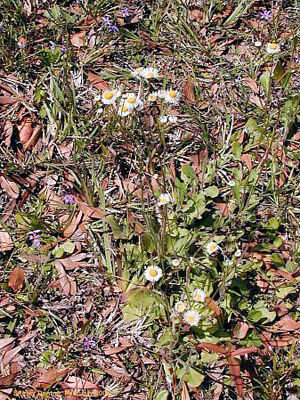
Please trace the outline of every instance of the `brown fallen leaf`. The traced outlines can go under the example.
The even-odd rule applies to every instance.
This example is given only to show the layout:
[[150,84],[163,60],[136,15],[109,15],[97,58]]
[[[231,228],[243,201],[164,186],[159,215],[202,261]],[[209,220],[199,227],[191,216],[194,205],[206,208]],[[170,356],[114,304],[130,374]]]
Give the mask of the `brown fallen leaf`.
[[90,218],[100,219],[105,217],[106,214],[105,213],[101,208],[97,207],[90,206],[83,202],[79,201],[77,202],[79,206],[79,207],[83,214]]
[[220,203],[215,203],[216,208],[217,207],[221,214],[223,218],[227,218],[229,214],[228,204],[224,203],[222,203],[218,202]]
[[89,71],[88,74],[88,80],[92,86],[99,90],[106,90],[110,88],[110,87],[109,83],[104,80],[97,75]]
[[80,210],[77,214],[76,212],[72,220],[68,226],[65,229],[63,233],[64,237],[67,238],[71,237],[73,235],[77,228],[82,218],[83,214]]
[[63,369],[51,368],[48,370],[43,370],[41,374],[37,379],[34,384],[35,387],[39,387],[45,389],[49,388],[50,387],[60,381],[69,371],[69,369],[65,368]]
[[276,324],[271,327],[273,332],[280,332],[295,331],[299,330],[300,326],[300,323],[297,321],[290,318],[284,318],[286,319],[282,319],[276,323]]
[[27,142],[23,144],[24,151],[34,146],[36,143],[40,135],[42,128],[42,126],[40,125],[36,125],[38,126],[35,126],[32,132],[30,137],[27,141]]
[[220,325],[221,323],[222,315],[222,311],[221,309],[216,302],[212,298],[208,297],[206,297],[205,300],[207,304],[207,306],[210,310],[214,311],[214,315],[217,319]]
[[5,96],[0,96],[0,105],[14,104],[15,103],[19,101],[21,99],[16,98],[16,97],[9,95],[3,95]]
[[11,139],[13,132],[13,125],[11,121],[8,120],[7,119],[1,127],[1,136],[4,143],[7,147],[9,147],[11,143]]
[[3,338],[5,339],[0,339],[0,348],[3,352],[2,348],[3,349],[8,346],[12,344],[15,340],[15,338]]
[[6,388],[1,388],[0,391],[0,400],[10,400],[12,398],[11,395],[13,391],[13,388],[9,388],[5,389]]
[[238,323],[233,332],[233,337],[238,339],[242,339],[245,338],[249,329],[249,327],[247,323],[242,322],[238,322]]
[[24,275],[24,271],[23,268],[16,266],[11,272],[9,276],[8,286],[12,288],[15,294],[18,290],[20,290],[23,284],[25,279]]
[[247,86],[253,90],[253,92],[258,93],[259,93],[259,88],[257,84],[252,78],[248,77],[244,79],[243,80],[243,81],[246,85]]
[[11,198],[16,199],[18,198],[20,192],[19,189],[18,185],[9,178],[7,177],[1,176],[0,179],[0,185],[2,188]]
[[252,164],[251,155],[248,153],[243,153],[241,156],[241,160],[247,167],[249,171],[252,170]]
[[11,250],[13,247],[13,243],[11,238],[9,234],[0,227],[0,252],[3,252]]
[[14,348],[5,352],[2,356],[2,360],[0,360],[0,364],[4,367],[10,363],[22,349],[22,346],[18,346]]
[[29,139],[30,139],[33,128],[32,126],[32,122],[30,118],[27,117],[22,119],[20,124],[17,126],[19,131],[19,136],[20,142],[22,143],[23,147]]
[[99,389],[99,386],[85,379],[79,377],[73,376],[69,376],[66,381],[65,381],[60,385],[64,388],[77,389]]
[[195,103],[195,96],[194,89],[195,85],[194,80],[190,77],[189,77],[186,82],[183,88],[183,92],[187,100],[187,103],[191,105],[194,105]]
[[249,99],[251,103],[262,109],[265,107],[265,101],[259,97],[255,95],[252,93],[251,92]]
[[86,42],[85,37],[85,32],[78,32],[80,33],[75,33],[71,35],[70,39],[71,43],[74,47],[81,47],[85,46]]
[[62,264],[57,259],[55,262],[55,266],[58,272],[59,280],[60,285],[62,293],[66,295],[66,296],[71,295],[71,296],[75,295],[77,290],[76,286],[76,282],[75,279],[66,274],[66,273]]
[[78,253],[80,254],[75,254],[69,257],[62,259],[58,259],[57,261],[61,262],[66,270],[72,270],[78,267],[84,267],[88,265],[89,264],[85,261],[82,260],[85,260],[87,258],[87,254],[85,253]]

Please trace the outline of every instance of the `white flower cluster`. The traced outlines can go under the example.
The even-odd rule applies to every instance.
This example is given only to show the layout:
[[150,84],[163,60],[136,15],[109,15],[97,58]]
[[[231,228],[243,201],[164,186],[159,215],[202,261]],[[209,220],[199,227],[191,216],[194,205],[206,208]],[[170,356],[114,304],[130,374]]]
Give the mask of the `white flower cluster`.
[[[125,117],[131,114],[134,110],[141,111],[144,107],[144,102],[142,99],[140,94],[128,93],[122,94],[121,90],[118,88],[116,89],[108,89],[103,91],[101,96],[96,96],[95,100],[97,101],[101,100],[104,105],[109,105],[116,104],[117,100],[121,98],[118,104],[118,116]],[[148,94],[148,102],[154,102],[158,99],[162,99],[166,103],[177,104],[181,96],[179,91],[171,87],[167,90],[161,90]],[[130,73],[135,77],[141,79],[143,78],[147,80],[159,78],[159,74],[157,68],[149,67],[145,68],[141,67],[134,70]],[[163,123],[168,122],[174,123],[178,120],[176,116],[170,116],[166,117],[162,117],[160,122]]]

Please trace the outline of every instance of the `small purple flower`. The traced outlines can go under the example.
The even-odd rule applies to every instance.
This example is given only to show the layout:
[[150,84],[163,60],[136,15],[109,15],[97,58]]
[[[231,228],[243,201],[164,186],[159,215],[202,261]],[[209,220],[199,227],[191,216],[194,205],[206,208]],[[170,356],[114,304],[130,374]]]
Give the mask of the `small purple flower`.
[[30,234],[29,239],[32,240],[35,247],[39,247],[40,245],[40,241],[41,235],[37,232],[41,232],[39,231],[35,231]]
[[119,28],[115,25],[110,26],[108,28],[108,32],[111,33],[115,33],[119,32]]
[[17,44],[20,49],[24,49],[26,45],[23,43],[19,41],[18,40]]
[[50,48],[52,51],[55,51],[56,45],[53,41],[51,41],[49,42]]
[[93,340],[93,336],[89,337],[87,336],[86,335],[84,339],[83,346],[84,346],[86,350],[90,350],[92,348],[96,346],[96,342]]
[[123,18],[129,17],[130,15],[130,10],[127,8],[123,9],[121,9],[121,14]]
[[112,25],[113,23],[113,22],[110,16],[104,16],[103,18],[102,16],[102,21],[105,26],[108,27]]
[[75,199],[74,195],[70,194],[68,194],[64,196],[64,204],[74,205],[73,204],[75,203]]
[[61,45],[60,50],[62,52],[66,52],[67,51],[67,47],[65,45]]
[[260,12],[260,16],[261,20],[263,20],[270,21],[270,20],[272,17],[272,12],[270,11],[264,10],[266,11]]

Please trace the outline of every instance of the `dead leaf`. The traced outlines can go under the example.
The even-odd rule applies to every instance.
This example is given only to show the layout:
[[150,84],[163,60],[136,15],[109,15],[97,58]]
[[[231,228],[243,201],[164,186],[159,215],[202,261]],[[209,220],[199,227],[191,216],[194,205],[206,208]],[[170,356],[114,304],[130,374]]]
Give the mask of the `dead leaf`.
[[2,359],[0,364],[4,365],[2,366],[4,367],[10,363],[22,349],[22,346],[18,346],[14,348],[5,352]]
[[238,323],[233,332],[233,337],[238,339],[242,339],[245,338],[249,329],[249,327],[247,323],[242,322],[238,322]]
[[201,349],[203,349],[216,352],[217,353],[224,355],[226,355],[228,354],[228,350],[220,346],[214,344],[208,343],[201,343],[196,345],[196,350],[198,351]]
[[195,104],[195,98],[194,89],[195,85],[194,80],[190,77],[189,77],[186,82],[183,88],[183,92],[187,100],[188,104],[193,105]]
[[80,209],[83,213],[85,215],[90,218],[100,219],[104,218],[106,214],[105,213],[103,210],[98,207],[96,207],[90,206],[83,202],[79,201],[77,202],[78,204]]
[[23,268],[16,266],[11,272],[9,277],[8,286],[12,288],[15,294],[21,288],[23,284],[25,279],[24,275],[24,271]]
[[258,107],[262,109],[265,107],[265,101],[259,97],[251,93],[249,99],[251,103],[256,105]]
[[67,380],[60,384],[63,388],[78,389],[99,389],[99,386],[89,381],[79,377],[73,376],[69,376]]
[[220,325],[221,324],[222,312],[221,308],[218,305],[212,298],[208,297],[207,296],[205,300],[207,304],[207,305],[210,310],[214,311],[214,317],[215,315],[218,321]]
[[9,234],[0,227],[0,252],[3,252],[11,250],[13,247],[13,243],[11,238]]
[[243,396],[243,381],[241,377],[241,373],[239,361],[237,359],[230,355],[228,358],[228,361],[230,374],[234,381],[236,391],[239,396]]
[[23,144],[24,151],[34,146],[36,143],[40,135],[42,128],[42,126],[40,125],[36,125],[38,126],[35,126],[32,132],[30,137],[27,142]]
[[61,262],[66,270],[72,270],[78,267],[85,267],[89,264],[85,261],[82,261],[87,258],[87,254],[85,253],[79,253],[63,259],[58,259],[57,261]]
[[5,389],[6,388],[1,388],[0,391],[0,400],[10,400],[12,398],[11,395],[13,391],[13,388],[9,388]]
[[88,74],[88,80],[92,86],[99,90],[106,90],[110,88],[110,87],[109,83],[108,83],[97,75],[89,71]]
[[62,293],[66,295],[66,296],[70,295],[72,296],[76,294],[76,283],[75,279],[66,274],[66,273],[62,264],[62,263],[57,260],[55,262],[55,266],[58,272],[60,286],[61,286]]
[[257,84],[252,78],[248,77],[244,79],[243,80],[243,81],[246,85],[247,86],[253,90],[253,92],[257,93],[259,92],[259,88]]
[[7,177],[1,176],[0,179],[0,184],[2,188],[11,198],[16,199],[18,198],[20,191],[19,193],[19,188],[17,184]]
[[7,120],[6,120],[1,128],[1,135],[5,145],[8,147],[11,145],[11,139],[13,132],[13,125],[11,121]]
[[76,230],[82,218],[82,214],[83,215],[81,211],[80,210],[77,214],[76,212],[71,222],[64,231],[63,234],[65,238],[68,238],[72,236]]
[[30,118],[23,118],[20,124],[17,126],[19,131],[19,137],[20,141],[22,144],[24,146],[31,136],[33,128],[32,126],[32,122]]
[[45,389],[49,388],[50,387],[60,381],[69,371],[69,369],[65,368],[63,369],[51,368],[48,370],[44,370],[40,376],[37,379],[34,384],[35,387],[39,387]]
[[224,203],[215,203],[216,208],[217,207],[221,214],[223,218],[227,218],[229,214],[228,204]]
[[272,330],[275,332],[280,332],[295,331],[299,330],[300,326],[300,323],[297,321],[290,318],[285,318],[287,319],[282,319],[272,326]]
[[78,48],[85,46],[86,42],[85,37],[85,32],[83,31],[81,32],[72,34],[70,38],[70,40],[73,46],[76,47],[80,47]]
[[241,156],[241,160],[245,163],[249,171],[252,169],[252,164],[251,155],[248,153],[243,153]]

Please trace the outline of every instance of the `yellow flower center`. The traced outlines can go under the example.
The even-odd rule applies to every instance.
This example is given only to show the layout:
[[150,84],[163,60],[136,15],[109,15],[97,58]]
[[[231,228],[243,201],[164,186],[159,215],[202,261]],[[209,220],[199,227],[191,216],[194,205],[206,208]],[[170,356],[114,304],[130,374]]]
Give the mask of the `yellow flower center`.
[[194,323],[195,319],[193,315],[188,315],[190,316],[187,316],[186,320],[187,318],[187,322],[192,323]]
[[176,91],[172,90],[169,91],[169,95],[171,98],[175,98],[177,94],[176,95]]
[[128,103],[133,104],[135,102],[135,98],[133,97],[128,97],[127,100]]
[[180,312],[184,311],[185,307],[183,304],[181,304],[177,306],[178,313],[179,312]]
[[274,43],[271,43],[269,46],[270,49],[275,50],[278,48],[278,45]]
[[196,301],[197,300],[201,300],[202,297],[201,294],[197,293],[195,296]]
[[151,101],[155,101],[156,99],[156,95],[154,94],[150,94],[149,97],[150,102]]
[[147,78],[152,78],[154,75],[155,74],[151,71],[150,71],[148,72],[147,73]]
[[210,247],[210,251],[214,251],[216,248],[216,244],[211,244]]
[[122,113],[124,113],[128,111],[128,109],[124,104],[124,107],[123,105],[121,109]]
[[166,204],[166,198],[162,197],[164,198],[160,198],[162,199],[160,200],[161,204]]
[[104,92],[104,98],[107,100],[109,100],[113,98],[113,92],[111,91],[108,91]]
[[151,277],[155,277],[159,274],[158,273],[155,269],[151,269],[149,272],[149,274]]

